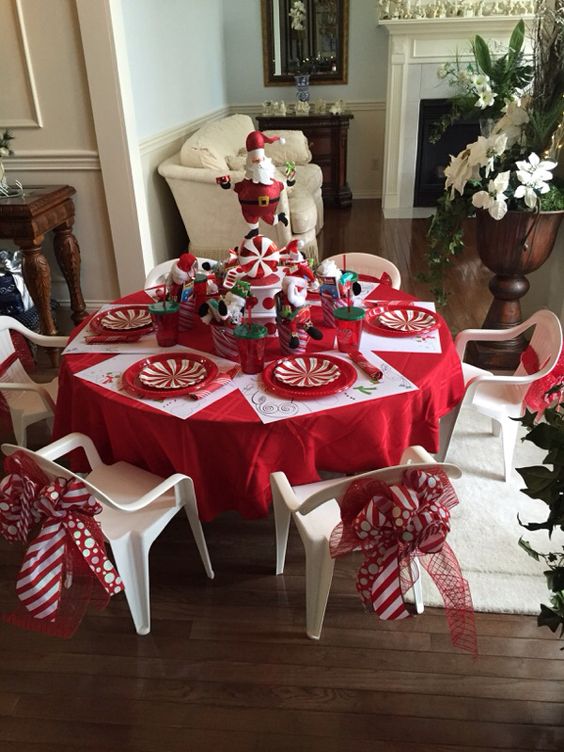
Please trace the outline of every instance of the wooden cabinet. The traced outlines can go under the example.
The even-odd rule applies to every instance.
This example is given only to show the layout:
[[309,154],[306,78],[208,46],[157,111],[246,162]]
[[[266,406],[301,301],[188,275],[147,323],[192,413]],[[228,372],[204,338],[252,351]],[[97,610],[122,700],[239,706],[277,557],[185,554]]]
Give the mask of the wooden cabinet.
[[349,123],[353,116],[350,112],[339,115],[323,114],[276,116],[258,116],[256,120],[260,130],[302,130],[308,140],[314,163],[321,167],[323,174],[322,194],[325,203],[342,207],[350,207],[352,200],[352,193],[347,181],[347,144]]

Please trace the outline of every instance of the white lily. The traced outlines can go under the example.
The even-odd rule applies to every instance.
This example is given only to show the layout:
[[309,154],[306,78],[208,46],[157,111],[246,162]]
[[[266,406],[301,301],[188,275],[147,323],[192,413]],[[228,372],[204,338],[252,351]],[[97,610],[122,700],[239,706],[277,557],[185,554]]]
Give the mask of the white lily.
[[471,83],[479,90],[485,86],[489,86],[490,82],[489,76],[482,74],[475,74],[471,76]]
[[478,99],[475,104],[481,109],[485,109],[493,104],[497,96],[489,87],[485,88],[485,87],[480,91]]
[[499,220],[503,218],[507,212],[507,199],[505,192],[509,185],[510,170],[497,175],[495,179],[489,181],[487,191],[480,191],[474,194],[472,198],[472,202],[475,207],[487,210],[492,218]]

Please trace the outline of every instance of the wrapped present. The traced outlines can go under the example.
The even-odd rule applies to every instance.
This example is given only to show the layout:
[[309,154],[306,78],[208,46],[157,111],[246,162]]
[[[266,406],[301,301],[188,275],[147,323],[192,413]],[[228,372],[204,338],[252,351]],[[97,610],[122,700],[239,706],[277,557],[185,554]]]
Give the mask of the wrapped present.
[[213,323],[210,325],[214,349],[215,353],[219,356],[239,363],[239,352],[236,339],[233,334],[234,326],[218,323]]
[[348,306],[348,300],[344,298],[335,297],[331,294],[325,291],[321,291],[320,297],[323,316],[323,321],[324,325],[331,328],[335,328],[336,324],[334,314],[334,309]]
[[298,328],[296,333],[299,339],[298,345],[294,347],[290,347],[291,336],[292,334],[290,323],[287,319],[281,318],[277,318],[277,328],[281,352],[285,355],[296,355],[305,353],[309,339],[309,335],[303,328]]

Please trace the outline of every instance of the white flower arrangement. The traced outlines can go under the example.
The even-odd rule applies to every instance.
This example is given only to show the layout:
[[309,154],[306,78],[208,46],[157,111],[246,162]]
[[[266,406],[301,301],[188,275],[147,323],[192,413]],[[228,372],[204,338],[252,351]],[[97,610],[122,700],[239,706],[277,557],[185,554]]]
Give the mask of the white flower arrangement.
[[[441,67],[438,72],[440,78],[448,78],[457,86],[457,94],[452,100],[452,111],[439,123],[439,133],[462,116],[479,119],[483,134],[451,158],[445,170],[445,190],[438,200],[437,211],[428,230],[427,273],[424,277],[440,304],[446,301],[443,274],[456,255],[464,249],[464,224],[466,218],[485,212],[496,221],[501,221],[511,211],[538,213],[545,211],[564,211],[564,185],[553,177],[560,149],[564,146],[564,98],[559,80],[564,48],[564,28],[552,10],[545,8],[537,18],[532,59],[523,54],[524,24],[521,20],[514,29],[506,52],[499,57],[494,56],[485,40],[477,35],[472,41],[475,63],[462,67],[458,61]],[[557,0],[559,9],[564,9],[564,0]]]
[[306,8],[302,0],[293,0],[290,10],[288,14],[291,20],[291,28],[295,31],[305,31]]

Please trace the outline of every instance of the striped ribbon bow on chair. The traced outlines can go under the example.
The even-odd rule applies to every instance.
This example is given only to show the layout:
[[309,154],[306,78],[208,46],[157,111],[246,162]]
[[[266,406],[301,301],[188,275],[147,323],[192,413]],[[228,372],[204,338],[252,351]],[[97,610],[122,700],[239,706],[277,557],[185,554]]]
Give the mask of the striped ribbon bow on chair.
[[17,452],[5,460],[5,469],[12,471],[0,484],[0,533],[9,541],[27,542],[35,521],[40,524],[39,532],[26,549],[23,562],[17,577],[16,591],[23,608],[0,618],[10,623],[64,637],[70,637],[78,626],[89,602],[103,607],[109,602],[109,597],[123,590],[123,584],[114,566],[106,555],[102,531],[94,516],[102,511],[102,507],[79,480],[59,478],[50,481],[30,458]]
[[341,505],[342,522],[333,529],[330,541],[330,551],[333,558],[360,548],[366,556],[357,574],[357,589],[365,606],[384,620],[402,619],[412,615],[403,599],[403,593],[414,584],[413,556],[418,556],[435,583],[443,598],[453,644],[476,655],[477,649],[471,597],[467,581],[463,578],[456,556],[445,540],[450,529],[450,509],[459,502],[445,472],[439,469],[431,473],[413,468],[405,471],[402,484],[389,486],[381,481],[370,479],[354,482],[349,486]]

